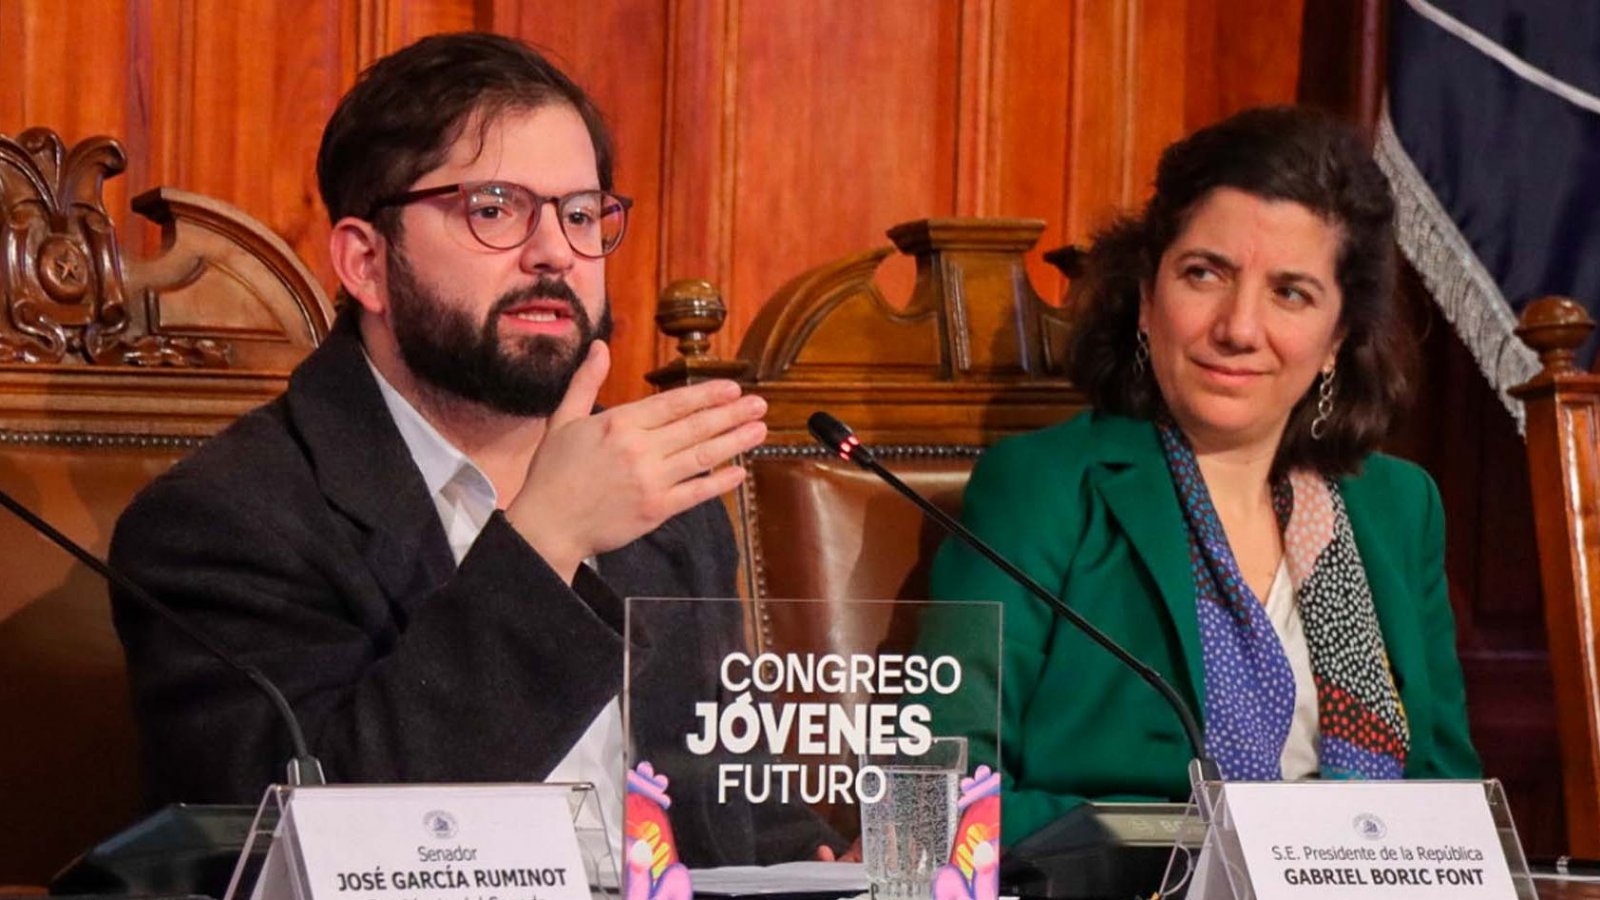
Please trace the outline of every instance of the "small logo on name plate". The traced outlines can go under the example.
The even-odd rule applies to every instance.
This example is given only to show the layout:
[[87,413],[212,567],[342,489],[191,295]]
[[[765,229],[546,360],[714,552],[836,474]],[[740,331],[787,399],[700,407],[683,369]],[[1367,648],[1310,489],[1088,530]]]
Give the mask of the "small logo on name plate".
[[452,838],[457,834],[458,828],[457,820],[451,813],[440,810],[433,810],[424,815],[424,825],[430,835],[439,840],[444,840]]
[[1352,821],[1353,827],[1357,834],[1369,840],[1377,840],[1383,838],[1387,832],[1386,824],[1377,816],[1367,813],[1363,813],[1356,816]]

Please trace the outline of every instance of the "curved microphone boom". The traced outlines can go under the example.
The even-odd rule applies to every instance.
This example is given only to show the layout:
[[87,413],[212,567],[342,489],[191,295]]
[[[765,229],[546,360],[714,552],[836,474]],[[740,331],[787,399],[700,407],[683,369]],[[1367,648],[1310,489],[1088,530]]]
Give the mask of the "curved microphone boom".
[[1167,701],[1179,718],[1193,754],[1190,776],[1192,782],[1222,780],[1217,765],[1205,752],[1202,731],[1192,711],[1173,686],[1151,667],[1130,653],[1097,627],[984,542],[963,525],[911,488],[881,465],[847,425],[826,412],[818,411],[809,416],[808,427],[814,437],[829,450],[873,473],[920,508],[950,534],[961,540],[1121,662],[1154,688]]
[[283,694],[264,674],[254,667],[239,661],[170,608],[123,574],[114,569],[51,525],[6,492],[0,489],[0,504],[44,536],[112,584],[121,589],[147,609],[165,620],[213,656],[249,679],[269,698],[288,730],[295,756],[287,766],[288,783],[294,786],[325,784],[321,764],[310,752],[297,719]]

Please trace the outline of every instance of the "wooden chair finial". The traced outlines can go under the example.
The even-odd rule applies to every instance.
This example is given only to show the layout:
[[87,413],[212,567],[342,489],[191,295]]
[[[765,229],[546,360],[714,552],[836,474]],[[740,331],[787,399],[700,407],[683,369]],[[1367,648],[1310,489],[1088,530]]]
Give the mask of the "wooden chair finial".
[[747,371],[748,363],[740,360],[725,360],[710,353],[711,338],[724,324],[727,314],[726,306],[717,289],[706,280],[682,279],[669,283],[659,299],[655,319],[659,331],[678,340],[678,358],[645,375],[651,384],[664,389],[708,378],[739,378]]
[[1566,297],[1547,296],[1534,301],[1525,309],[1515,333],[1530,347],[1538,353],[1543,368],[1541,376],[1580,371],[1575,364],[1575,351],[1595,327],[1595,323],[1584,308]]

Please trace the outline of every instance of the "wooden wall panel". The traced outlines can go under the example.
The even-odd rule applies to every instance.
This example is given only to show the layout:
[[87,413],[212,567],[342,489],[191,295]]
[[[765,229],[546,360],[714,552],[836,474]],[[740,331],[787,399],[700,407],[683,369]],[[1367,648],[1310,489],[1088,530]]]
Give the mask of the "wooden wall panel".
[[[335,5],[249,0],[222,5],[167,1],[146,4],[157,25],[144,33],[136,79],[149,105],[150,143],[146,152],[149,184],[172,184],[227,200],[275,228],[326,284],[333,284],[326,252],[328,222],[317,197],[314,164],[320,129],[350,78],[342,59],[344,26],[352,10]],[[229,72],[229,78],[212,77],[217,72]]]
[[347,72],[349,82],[364,67],[391,50],[405,46],[428,34],[490,28],[494,18],[492,7],[488,0],[344,0],[345,5],[353,11],[354,45],[355,52],[347,57],[352,64]]
[[1059,198],[1065,240],[1084,242],[1100,224],[1134,201],[1130,188],[1135,178],[1130,171],[1135,100],[1134,87],[1133,30],[1138,3],[1118,4],[1088,2],[1076,4],[1072,61],[1066,195]]
[[[1186,74],[1191,74],[1186,120],[1192,128],[1255,105],[1293,102],[1299,67],[1305,0],[1228,0],[1224,2],[1191,4],[1191,38],[1186,44],[1197,54],[1183,65]],[[1283,86],[1292,88],[1285,94]]]
[[[989,78],[982,69],[964,71],[962,94],[980,98],[969,114],[964,103],[961,133],[981,137],[983,144],[972,157],[974,188],[966,195],[958,193],[957,214],[1039,218],[1048,223],[1039,244],[1046,249],[1079,240],[1062,215],[1078,156],[1073,125],[1075,41],[1081,38],[1072,4],[1002,2],[994,4],[986,59]],[[1042,296],[1060,297],[1064,285],[1058,272],[1035,255],[1028,259],[1030,277]]]
[[[721,287],[732,311],[718,348],[730,353],[762,302],[784,280],[808,266],[875,244],[898,221],[929,215],[1027,215],[1048,221],[1041,247],[1085,240],[1116,211],[1142,203],[1159,148],[1188,129],[1249,102],[1292,99],[1300,1],[1245,0],[1245,15],[1220,0],[925,0],[862,4],[848,0],[625,0],[579,5],[553,0],[249,0],[223,5],[190,0],[107,0],[63,6],[44,0],[3,0],[0,11],[1,129],[48,123],[72,141],[96,133],[116,134],[129,149],[130,171],[109,187],[112,209],[155,184],[174,184],[237,204],[281,233],[330,288],[325,216],[316,195],[313,159],[324,119],[360,70],[380,55],[428,33],[481,26],[552,49],[606,109],[618,140],[618,184],[638,200],[629,240],[609,265],[617,325],[614,377],[604,396],[611,403],[643,394],[642,374],[671,352],[652,332],[654,294],[673,277],[705,277]],[[881,278],[892,300],[910,287],[910,264],[892,259]],[[151,230],[122,215],[124,241],[134,250],[153,251]],[[1062,294],[1060,277],[1035,257],[1029,268],[1046,297]]]
[[[1187,65],[1174,65],[1174,60],[1183,59],[1192,43],[1215,40],[1215,34],[1194,31],[1184,9],[1215,8],[1216,4],[1179,0],[1146,0],[1135,6],[1132,83],[1127,90],[1131,105],[1128,117],[1127,157],[1123,166],[1121,187],[1123,207],[1141,207],[1151,194],[1156,166],[1165,147],[1197,128],[1219,119],[1222,115],[1196,120],[1187,115],[1192,93],[1206,89],[1205,81],[1190,77]],[[1277,103],[1292,101],[1295,81],[1291,78],[1262,78],[1261,89]],[[1299,3],[1283,1],[1284,8],[1295,9]]]
[[34,2],[7,2],[0,5],[0,92],[0,120],[8,124],[30,122],[49,115],[56,129],[64,133],[86,135],[126,124],[128,97],[118,84],[105,80],[105,74],[127,69],[127,5],[119,0],[108,0],[104,3],[63,5]]
[[740,303],[730,314],[736,329],[753,319],[757,303],[800,270],[886,241],[882,233],[896,222],[953,212],[960,4],[951,2],[863,4],[850,0],[820,0],[804,4],[773,4],[751,0],[740,7],[736,29],[728,30],[735,41],[731,160],[734,257],[725,290]]

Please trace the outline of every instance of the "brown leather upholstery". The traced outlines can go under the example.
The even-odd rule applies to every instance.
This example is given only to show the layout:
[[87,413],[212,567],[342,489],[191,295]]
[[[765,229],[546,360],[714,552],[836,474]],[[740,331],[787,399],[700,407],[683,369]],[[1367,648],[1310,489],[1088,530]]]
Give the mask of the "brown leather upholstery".
[[[123,170],[122,149],[106,137],[85,141],[68,154],[54,133],[34,128],[0,143],[0,256],[21,262],[0,271],[0,487],[94,553],[105,555],[115,520],[134,493],[200,441],[283,389],[287,372],[327,331],[332,309],[309,273],[281,240],[237,210],[210,199],[162,188],[137,198],[134,208],[163,226],[164,251],[156,258],[123,262],[99,193],[100,180]],[[140,811],[138,758],[121,649],[112,626],[105,582],[10,514],[0,510],[0,792],[9,814],[0,817],[0,883],[43,884],[77,853],[132,821]]]
[[[929,564],[944,535],[917,507],[887,489],[876,476],[815,448],[765,447],[748,459],[750,482],[743,519],[744,557],[755,597],[766,599],[824,599],[834,603],[866,599],[914,599],[927,597]],[[958,514],[962,492],[978,448],[947,448],[939,453],[901,448],[879,448],[879,459],[910,485],[951,514]],[[755,605],[758,649],[772,645],[774,635],[821,624],[794,620],[795,607],[775,609],[764,603]],[[872,627],[874,634],[841,636],[830,645],[868,646],[886,639],[893,631],[886,609],[880,619],[849,617],[850,627]],[[829,627],[839,627],[844,617],[829,617]]]

